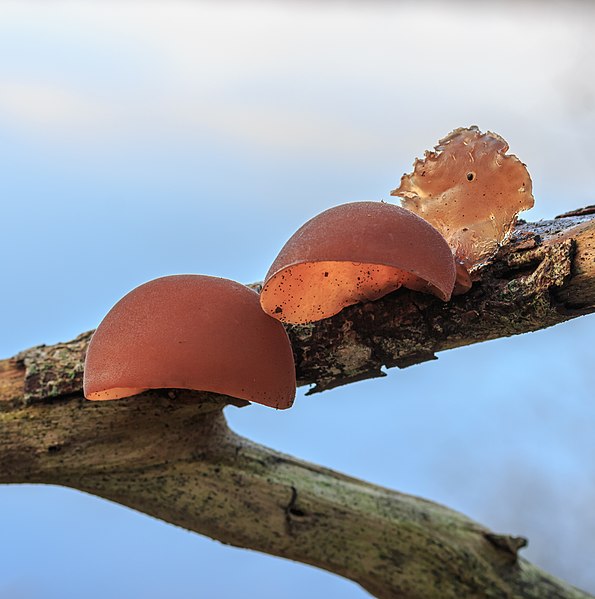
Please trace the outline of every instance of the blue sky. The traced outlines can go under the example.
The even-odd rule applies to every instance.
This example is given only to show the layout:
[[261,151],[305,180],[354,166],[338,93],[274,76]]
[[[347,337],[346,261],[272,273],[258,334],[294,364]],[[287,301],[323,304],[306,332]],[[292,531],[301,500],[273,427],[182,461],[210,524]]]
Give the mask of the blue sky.
[[[587,4],[510,4],[503,8],[375,3],[132,3],[5,3],[0,4],[0,192],[2,207],[0,246],[5,294],[0,294],[0,358],[32,345],[66,340],[95,326],[120,297],[140,283],[161,275],[188,272],[225,276],[245,283],[262,279],[279,248],[299,225],[321,210],[345,201],[386,199],[415,158],[453,128],[474,123],[503,135],[532,173],[536,205],[526,218],[545,218],[593,202],[594,178],[590,146],[595,126],[592,28],[595,14]],[[281,413],[258,406],[226,412],[234,430],[272,447],[380,484],[443,502],[502,532],[527,535],[531,543],[526,555],[574,583],[595,590],[591,556],[595,550],[593,417],[591,351],[595,322],[589,316],[551,330],[448,352],[433,362],[309,398],[300,393],[294,409]],[[234,597],[366,596],[355,585],[311,568],[219,544],[100,499],[66,489],[37,486],[0,487],[0,598],[149,597]]]

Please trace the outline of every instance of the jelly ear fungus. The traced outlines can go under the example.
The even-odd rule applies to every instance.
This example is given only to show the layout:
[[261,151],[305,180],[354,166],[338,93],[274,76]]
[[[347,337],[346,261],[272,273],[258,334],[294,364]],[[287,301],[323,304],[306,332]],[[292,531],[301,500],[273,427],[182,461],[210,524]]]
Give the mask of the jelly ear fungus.
[[260,298],[264,311],[285,323],[308,323],[332,316],[350,304],[377,299],[401,286],[433,294],[444,301],[449,301],[455,281],[455,266],[451,250],[441,234],[431,225],[410,211],[384,202],[356,202],[337,206],[325,211],[304,224],[289,240],[281,250],[266,276]]
[[441,232],[451,247],[459,265],[464,267],[472,274],[488,262],[506,241],[514,227],[518,213],[533,207],[532,181],[525,165],[516,156],[506,154],[510,146],[503,138],[492,132],[483,133],[475,126],[468,128],[458,128],[440,141],[433,151],[426,152],[424,159],[416,159],[412,173],[403,175],[400,186],[390,194],[400,197],[402,206],[423,218]]
[[157,388],[178,388],[215,392],[281,409],[291,407],[295,395],[296,381],[292,350],[285,330],[279,322],[269,317],[261,310],[257,293],[242,285],[226,279],[197,275],[178,275],[155,279],[133,290],[114,306],[95,331],[87,351],[84,375],[84,394],[87,399],[96,400],[119,399]]

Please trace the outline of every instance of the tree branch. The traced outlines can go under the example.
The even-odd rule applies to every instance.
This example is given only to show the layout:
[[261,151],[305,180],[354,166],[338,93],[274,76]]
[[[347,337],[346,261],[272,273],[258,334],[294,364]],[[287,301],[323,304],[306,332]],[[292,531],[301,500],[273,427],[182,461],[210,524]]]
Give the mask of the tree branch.
[[0,455],[0,483],[25,482],[58,484],[90,492],[232,545],[249,548],[314,565],[353,580],[377,597],[430,598],[492,597],[563,598],[589,596],[545,574],[516,555],[525,540],[492,533],[458,513],[432,503],[375,486],[261,447],[230,432],[215,402],[197,403],[198,395],[173,392],[172,399],[155,392],[142,397],[113,402],[86,402],[80,395],[0,413],[3,446]]
[[[82,397],[82,365],[89,332],[68,343],[33,348],[0,363],[0,483],[33,482],[58,484],[85,490],[228,543],[312,564],[352,579],[378,597],[585,597],[589,596],[544,573],[516,555],[524,539],[495,534],[455,512],[429,502],[390,491],[275,452],[242,439],[228,429],[220,409],[228,403],[245,404],[232,398],[179,390],[160,390],[116,402],[86,402]],[[335,317],[310,326],[290,327],[300,384],[316,384],[316,391],[381,374],[382,366],[405,366],[432,358],[437,351],[543,328],[595,310],[595,222],[589,214],[518,227],[511,244],[505,247],[469,293],[446,304],[427,296],[401,290],[379,301],[351,307]]]

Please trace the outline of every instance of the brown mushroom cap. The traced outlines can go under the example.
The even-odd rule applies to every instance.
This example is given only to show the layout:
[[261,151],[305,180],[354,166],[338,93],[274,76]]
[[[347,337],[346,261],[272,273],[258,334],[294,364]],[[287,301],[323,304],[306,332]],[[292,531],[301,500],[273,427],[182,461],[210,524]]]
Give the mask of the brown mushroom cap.
[[491,132],[483,133],[476,127],[457,129],[440,141],[433,152],[426,152],[424,160],[415,160],[413,173],[402,176],[400,186],[390,194],[402,197],[402,206],[416,213],[437,228],[447,240],[457,258],[471,273],[486,263],[506,240],[514,226],[518,213],[533,207],[532,182],[526,167],[515,155],[507,155],[508,143],[500,136]]
[[338,206],[325,211],[304,224],[287,242],[273,263],[266,277],[260,298],[264,311],[284,322],[297,324],[311,322],[332,316],[348,305],[376,299],[402,286],[431,293],[445,301],[451,297],[455,279],[455,266],[451,250],[441,234],[425,221],[408,210],[383,202],[356,202]]
[[215,392],[281,409],[291,407],[295,395],[296,381],[292,350],[284,326],[261,311],[257,293],[238,283],[225,279],[199,275],[178,275],[160,278],[141,285],[122,298],[110,311],[94,333],[87,351],[84,375],[84,394],[87,399],[95,400],[118,399],[156,388],[180,388]]

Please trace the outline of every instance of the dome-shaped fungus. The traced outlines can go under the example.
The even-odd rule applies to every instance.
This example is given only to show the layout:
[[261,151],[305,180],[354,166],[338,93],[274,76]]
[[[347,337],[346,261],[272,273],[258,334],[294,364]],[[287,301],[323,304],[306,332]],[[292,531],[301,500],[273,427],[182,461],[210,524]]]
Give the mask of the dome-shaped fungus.
[[226,279],[197,275],[178,275],[160,278],[144,284],[130,292],[113,307],[96,330],[88,346],[84,375],[84,394],[87,399],[96,400],[118,399],[156,388],[179,388],[215,392],[281,409],[291,407],[294,398],[296,383],[292,350],[284,327],[261,310],[257,293],[238,283]]
[[447,240],[458,260],[470,273],[485,264],[506,240],[515,223],[518,213],[533,207],[532,182],[526,167],[515,155],[507,155],[508,143],[500,136],[490,132],[482,133],[475,126],[468,129],[460,127],[441,140],[433,152],[426,152],[424,160],[415,160],[413,173],[403,176],[399,187],[390,195],[402,197],[401,206],[416,213],[437,228]]
[[289,240],[282,249],[269,270],[261,292],[260,301],[265,312],[286,323],[308,323],[332,316],[348,305],[377,299],[401,286],[431,293],[445,301],[451,297],[455,279],[455,266],[451,250],[441,234],[425,221],[408,210],[383,202],[356,202],[338,206],[325,211],[304,224]]

